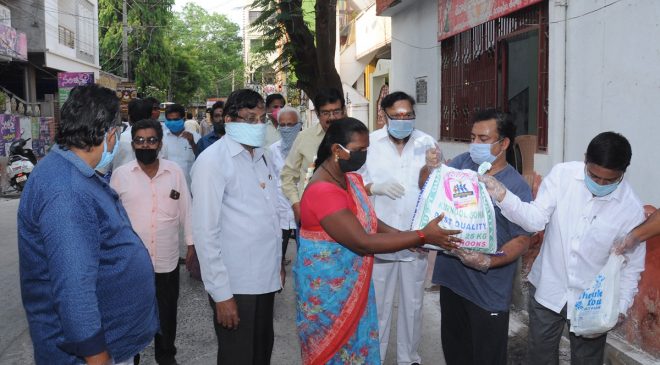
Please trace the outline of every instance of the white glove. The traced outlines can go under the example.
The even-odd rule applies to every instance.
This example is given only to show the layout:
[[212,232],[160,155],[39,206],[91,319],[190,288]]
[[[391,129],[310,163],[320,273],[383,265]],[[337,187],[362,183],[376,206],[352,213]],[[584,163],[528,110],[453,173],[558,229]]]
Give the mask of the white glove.
[[370,190],[373,195],[384,195],[388,197],[393,200],[400,198],[404,195],[406,189],[402,185],[395,181],[388,181],[384,183],[373,183]]
[[507,188],[494,177],[490,175],[478,175],[478,180],[485,184],[487,191],[491,197],[498,202],[501,202],[504,198],[507,192]]

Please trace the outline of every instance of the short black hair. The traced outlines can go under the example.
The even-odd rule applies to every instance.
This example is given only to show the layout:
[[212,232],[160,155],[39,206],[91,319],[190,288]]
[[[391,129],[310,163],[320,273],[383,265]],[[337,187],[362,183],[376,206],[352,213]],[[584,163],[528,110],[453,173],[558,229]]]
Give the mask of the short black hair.
[[508,150],[513,150],[516,136],[516,127],[510,114],[501,111],[497,109],[484,109],[476,113],[472,120],[472,124],[490,120],[495,120],[496,122],[499,139],[508,138],[510,142]]
[[410,102],[411,106],[415,106],[415,101],[413,97],[405,93],[406,92],[397,91],[392,93],[385,96],[381,101],[380,105],[382,109],[390,108],[396,101],[406,100]]
[[587,148],[585,159],[587,163],[592,163],[608,169],[625,172],[630,163],[632,155],[632,150],[629,141],[622,135],[616,132],[608,131],[599,134],[592,139]]
[[56,137],[56,143],[65,149],[72,147],[83,149],[88,149],[103,143],[106,132],[113,127],[118,127],[120,122],[119,115],[119,100],[112,90],[94,84],[82,86],[78,86],[72,89],[68,98],[61,107],[59,128]]
[[147,101],[148,102],[150,102],[152,106],[154,105],[158,105],[159,107],[160,103],[159,100],[152,96],[149,96],[151,97],[147,97],[143,99]]
[[225,103],[222,101],[216,101],[212,106],[209,111],[210,114],[212,115],[216,109],[224,109],[224,107]]
[[152,119],[142,119],[132,125],[131,132],[131,139],[134,139],[138,131],[144,129],[154,129],[160,142],[163,138],[163,130],[160,122],[156,120]]
[[180,117],[180,118],[184,118],[186,114],[185,109],[182,105],[174,103],[176,104],[171,104],[167,106],[165,113],[165,117],[167,114],[174,113],[179,113]]
[[128,107],[129,122],[132,124],[140,120],[150,118],[153,107],[154,104],[150,101],[145,99],[134,99],[129,102]]
[[283,105],[286,105],[286,99],[281,94],[277,93],[273,94],[268,94],[265,100],[265,106],[268,107],[276,100],[281,100],[283,103]]
[[223,117],[228,116],[232,118],[238,118],[238,110],[245,108],[252,109],[260,105],[264,105],[264,98],[258,93],[250,89],[240,89],[232,92],[227,99],[223,111]]
[[332,103],[339,101],[341,102],[341,108],[345,108],[345,101],[343,93],[334,88],[321,88],[318,92],[314,98],[313,103],[315,107],[316,114],[319,115],[321,107],[326,105]]
[[319,168],[323,162],[332,156],[331,146],[336,143],[345,147],[351,140],[355,132],[356,133],[369,133],[369,131],[365,124],[356,118],[346,117],[345,118],[337,120],[331,123],[317,151],[317,157],[315,161],[315,170]]

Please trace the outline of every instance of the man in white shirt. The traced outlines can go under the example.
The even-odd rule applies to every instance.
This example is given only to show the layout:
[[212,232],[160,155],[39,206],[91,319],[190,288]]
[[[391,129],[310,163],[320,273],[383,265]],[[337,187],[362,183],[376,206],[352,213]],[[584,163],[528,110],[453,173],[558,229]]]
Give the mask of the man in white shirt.
[[277,118],[278,130],[281,135],[281,139],[271,145],[269,149],[274,165],[275,178],[278,186],[278,207],[280,226],[282,233],[282,258],[285,265],[291,262],[285,258],[289,240],[296,237],[297,223],[291,205],[281,189],[280,173],[285,163],[286,158],[298,134],[301,130],[300,114],[296,108],[286,106],[278,110]]
[[273,321],[274,293],[282,288],[280,276],[281,260],[280,232],[277,208],[277,183],[274,176],[273,164],[262,147],[265,140],[265,112],[263,98],[253,90],[243,89],[232,92],[227,99],[224,110],[226,136],[210,146],[199,156],[192,169],[193,217],[193,235],[196,245],[204,285],[211,298],[215,329],[218,340],[218,364],[269,364],[274,340]]
[[[363,176],[366,187],[372,198],[377,216],[385,223],[400,230],[409,230],[419,194],[418,179],[420,170],[425,164],[426,149],[435,148],[435,141],[431,136],[415,128],[414,98],[402,92],[395,92],[386,96],[380,103],[387,117],[387,126],[370,134],[370,144]],[[396,351],[398,364],[418,364],[422,362],[418,352],[422,331],[422,312],[424,285],[427,268],[427,252],[404,250],[395,253],[377,254],[372,275],[378,312],[381,360],[384,361],[388,347],[395,294],[398,285],[399,290]]]
[[143,119],[134,124],[131,133],[135,159],[115,170],[109,184],[117,193],[128,214],[132,226],[148,250],[155,273],[156,293],[160,324],[160,329],[155,338],[155,359],[159,365],[171,365],[176,364],[175,356],[176,352],[175,342],[177,319],[177,306],[179,294],[179,230],[183,229],[183,237],[188,248],[187,261],[191,259],[193,252],[193,246],[191,224],[191,197],[182,171],[178,165],[173,162],[158,158],[163,132],[159,122],[151,119]]
[[[567,317],[567,307],[573,307],[579,295],[589,287],[610,256],[616,237],[622,237],[644,220],[642,204],[624,177],[631,158],[631,147],[626,138],[614,132],[603,132],[591,140],[585,155],[585,162],[569,162],[556,165],[543,181],[535,200],[530,203],[521,202],[514,194],[510,194],[497,180],[488,176],[482,179],[505,217],[530,232],[545,230],[544,242],[529,275],[529,280],[532,286],[529,308],[530,325],[529,338],[529,364],[556,364],[558,360],[558,346]],[[619,312],[622,321],[633,302],[640,275],[644,268],[645,244],[641,243],[625,253],[626,263],[621,270]],[[607,333],[584,338],[570,333],[572,363],[602,365]]]
[[195,160],[196,144],[201,137],[198,133],[186,131],[184,122],[185,110],[180,104],[170,104],[165,111],[165,117],[166,117],[163,140],[163,157],[176,163],[180,166],[184,173],[188,186],[190,186],[190,170]]

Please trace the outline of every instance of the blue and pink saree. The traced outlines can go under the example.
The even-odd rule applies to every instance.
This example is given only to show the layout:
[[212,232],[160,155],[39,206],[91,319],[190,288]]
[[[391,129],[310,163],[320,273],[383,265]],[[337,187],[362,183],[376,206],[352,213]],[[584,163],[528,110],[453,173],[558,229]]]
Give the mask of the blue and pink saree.
[[[301,347],[303,364],[308,365],[335,364],[367,364],[380,365],[380,360],[377,314],[371,277],[374,259],[372,255],[360,256],[332,239],[325,231],[315,231],[302,229],[300,233],[300,247],[293,271],[297,298],[297,326]],[[347,172],[346,178],[349,195],[355,203],[356,210],[355,214],[367,233],[376,233],[378,222],[359,175]]]

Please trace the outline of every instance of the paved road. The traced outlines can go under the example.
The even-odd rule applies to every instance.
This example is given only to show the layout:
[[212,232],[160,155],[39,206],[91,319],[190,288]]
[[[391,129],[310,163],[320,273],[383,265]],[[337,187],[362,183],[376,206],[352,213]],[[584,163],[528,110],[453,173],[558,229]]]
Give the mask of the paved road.
[[[18,260],[16,234],[16,212],[19,200],[15,199],[0,199],[0,365],[23,365],[33,363],[32,349],[27,324],[21,302],[18,272]],[[179,352],[176,359],[182,364],[214,364],[217,347],[212,326],[211,311],[202,284],[189,278],[186,272],[182,272],[177,345]],[[276,335],[272,361],[272,365],[300,364],[299,346],[295,329],[295,315],[294,294],[292,290],[291,264],[287,268],[287,283],[284,291],[277,296],[275,306],[275,331]],[[427,364],[444,364],[440,344],[439,333],[440,317],[437,293],[426,293],[424,315],[424,333],[421,348],[421,353]],[[143,352],[143,364],[150,365],[155,363],[153,359],[153,347],[151,346]],[[396,364],[392,338],[386,364]],[[295,244],[289,246],[288,257],[295,259]]]

